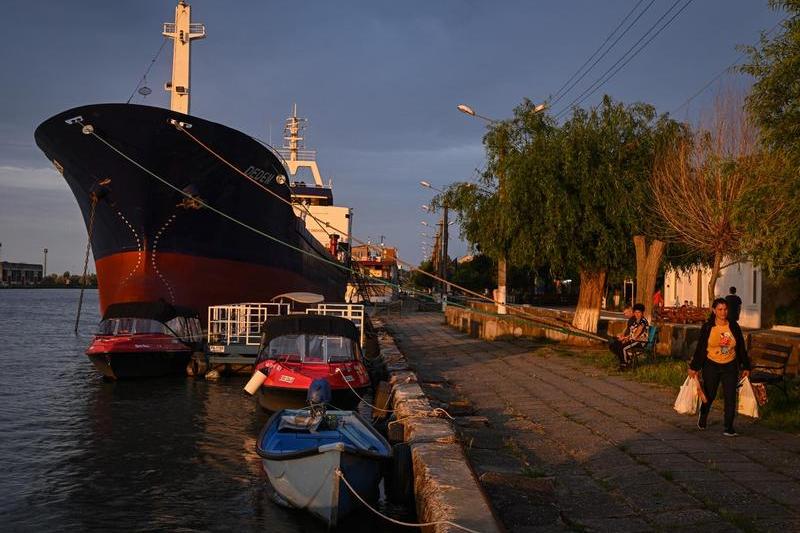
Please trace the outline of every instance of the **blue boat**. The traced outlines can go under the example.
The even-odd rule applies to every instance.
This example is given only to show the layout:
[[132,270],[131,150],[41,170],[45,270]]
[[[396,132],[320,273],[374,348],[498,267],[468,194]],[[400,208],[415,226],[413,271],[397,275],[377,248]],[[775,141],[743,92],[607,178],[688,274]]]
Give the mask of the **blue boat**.
[[276,492],[293,507],[307,510],[333,527],[360,504],[339,476],[343,476],[359,496],[369,502],[377,502],[379,485],[385,465],[391,457],[391,446],[369,423],[356,412],[339,410],[285,409],[274,414],[262,430],[256,445],[264,470]]

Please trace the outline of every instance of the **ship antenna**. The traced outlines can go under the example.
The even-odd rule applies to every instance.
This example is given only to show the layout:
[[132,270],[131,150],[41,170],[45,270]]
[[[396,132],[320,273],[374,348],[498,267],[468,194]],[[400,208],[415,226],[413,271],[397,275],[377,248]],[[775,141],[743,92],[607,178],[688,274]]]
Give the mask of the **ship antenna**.
[[165,89],[171,93],[170,108],[174,111],[189,114],[190,105],[190,44],[193,39],[201,39],[206,37],[206,30],[203,23],[191,23],[191,7],[183,0],[179,0],[175,10],[175,23],[164,23],[162,33],[165,37],[173,40],[173,57],[172,76],[171,80],[165,84]]

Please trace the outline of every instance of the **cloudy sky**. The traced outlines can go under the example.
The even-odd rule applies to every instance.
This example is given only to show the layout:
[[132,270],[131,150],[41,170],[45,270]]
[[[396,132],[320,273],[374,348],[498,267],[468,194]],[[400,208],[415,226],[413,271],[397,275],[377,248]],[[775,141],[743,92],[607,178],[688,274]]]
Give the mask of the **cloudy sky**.
[[[306,145],[317,150],[323,176],[333,179],[337,203],[355,207],[355,236],[397,244],[404,259],[417,263],[421,257],[421,220],[435,221],[419,209],[432,195],[417,184],[422,178],[439,185],[470,178],[484,160],[481,140],[485,125],[455,110],[463,101],[489,117],[507,117],[525,96],[538,102],[556,93],[634,7],[639,19],[604,59],[553,108],[558,112],[620,59],[660,19],[666,23],[687,0],[590,0],[481,2],[470,0],[340,1],[194,0],[193,20],[206,23],[208,38],[193,45],[192,113],[264,139],[278,140],[284,119],[296,101],[301,115],[310,119]],[[126,101],[161,44],[161,23],[173,19],[173,0],[102,1],[84,0],[5,0],[0,29],[2,80],[0,87],[0,238],[3,260],[41,262],[43,248],[49,248],[48,271],[81,270],[87,233],[71,191],[33,143],[33,130],[42,120],[71,107],[92,103]],[[767,9],[766,0],[694,0],[633,59],[582,105],[595,104],[605,92],[626,102],[647,100],[663,112],[674,111],[740,55],[734,46],[757,41],[759,31],[771,28],[782,16]],[[168,107],[168,95],[161,88],[169,76],[171,45],[166,46],[146,80],[153,94],[133,102]],[[676,113],[680,119],[696,111],[713,96],[713,86]],[[455,256],[466,253],[465,243],[451,243]]]

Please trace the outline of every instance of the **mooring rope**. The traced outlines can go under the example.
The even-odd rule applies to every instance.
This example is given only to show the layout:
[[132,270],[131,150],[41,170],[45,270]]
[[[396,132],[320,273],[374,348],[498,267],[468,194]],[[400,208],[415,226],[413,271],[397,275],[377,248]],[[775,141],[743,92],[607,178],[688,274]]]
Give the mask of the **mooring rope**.
[[98,197],[95,193],[91,193],[91,206],[90,217],[88,227],[88,235],[82,281],[82,285],[80,290],[79,299],[74,329],[74,333],[78,335],[79,322],[81,314],[84,293],[86,286],[88,266],[89,257],[91,249],[91,241],[93,233],[93,228]]
[[341,374],[344,382],[350,389],[357,398],[366,405],[376,410],[384,412],[389,413],[393,412],[393,410],[378,407],[366,401],[349,383],[341,369],[338,366],[335,370],[335,372]]
[[423,523],[413,523],[401,521],[390,517],[382,513],[366,502],[350,484],[340,469],[337,466],[335,473],[342,481],[351,493],[366,507],[375,514],[388,521],[397,525],[408,527],[414,527],[419,528],[440,525],[448,525],[469,533],[481,533],[454,522],[447,520],[442,520]]

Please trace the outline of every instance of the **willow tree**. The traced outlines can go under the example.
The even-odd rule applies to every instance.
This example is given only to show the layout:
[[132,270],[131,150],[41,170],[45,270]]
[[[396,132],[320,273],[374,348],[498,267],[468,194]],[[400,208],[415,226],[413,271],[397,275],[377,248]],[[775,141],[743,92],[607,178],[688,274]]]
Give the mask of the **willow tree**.
[[648,181],[653,166],[655,147],[662,133],[672,122],[658,117],[653,106],[644,104],[622,105],[606,96],[600,105],[589,110],[575,109],[571,118],[558,128],[547,118],[531,114],[532,108],[524,103],[515,112],[510,145],[505,157],[508,192],[519,208],[512,214],[523,223],[511,249],[511,258],[526,258],[535,263],[547,265],[556,277],[571,267],[579,269],[580,289],[573,325],[587,331],[596,332],[608,271],[629,268],[634,260],[633,235],[641,229],[643,217],[647,216]]

